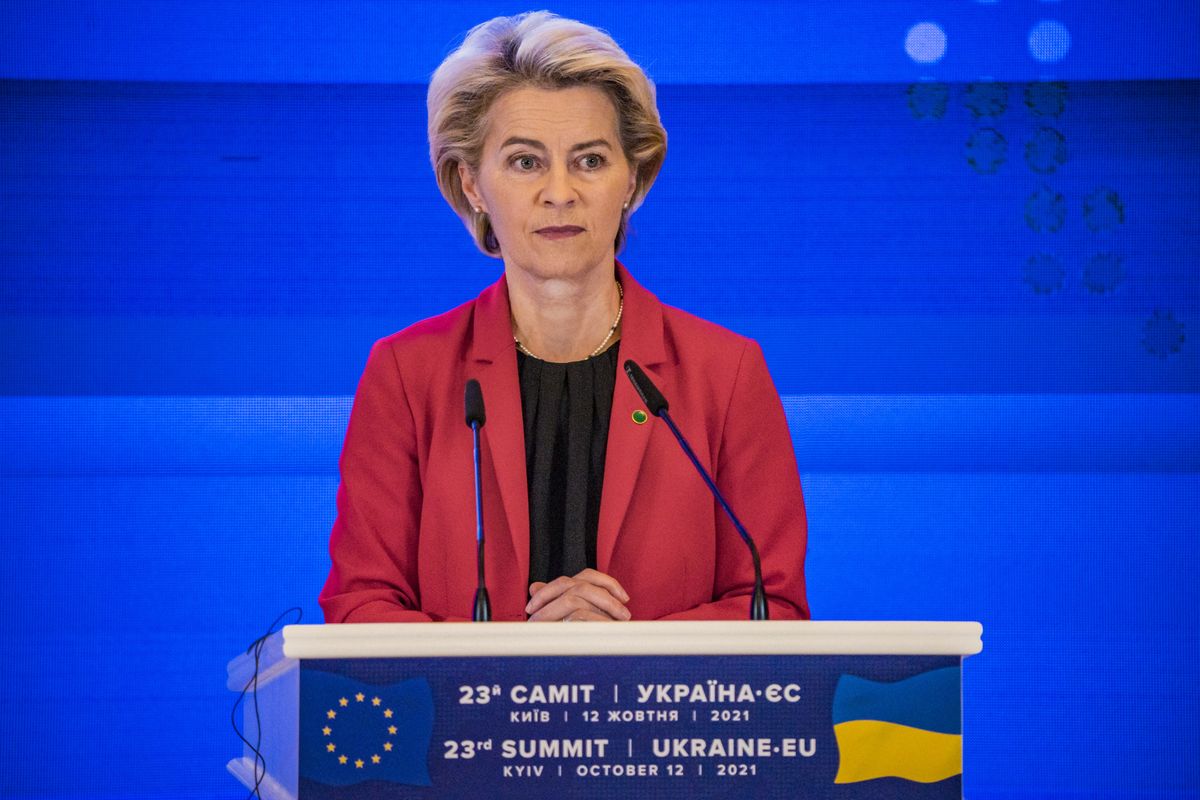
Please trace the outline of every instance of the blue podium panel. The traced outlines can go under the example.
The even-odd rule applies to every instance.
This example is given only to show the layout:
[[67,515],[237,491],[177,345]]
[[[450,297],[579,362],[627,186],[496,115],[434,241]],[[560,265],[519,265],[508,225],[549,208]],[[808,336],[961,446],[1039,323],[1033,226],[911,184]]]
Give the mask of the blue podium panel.
[[783,655],[683,655],[306,659],[301,662],[299,688],[299,799],[346,800],[361,798],[541,797],[768,798],[958,798],[962,796],[961,661],[959,656]]

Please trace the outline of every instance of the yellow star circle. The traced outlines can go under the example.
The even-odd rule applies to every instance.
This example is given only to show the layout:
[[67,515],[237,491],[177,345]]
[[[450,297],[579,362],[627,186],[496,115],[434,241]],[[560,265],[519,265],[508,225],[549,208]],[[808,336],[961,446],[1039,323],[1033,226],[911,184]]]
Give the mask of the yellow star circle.
[[[362,769],[368,762],[362,758],[351,758],[344,753],[336,756],[338,763],[343,765],[354,764],[355,769]],[[358,692],[352,696],[357,703],[364,703],[368,698],[364,693]],[[394,717],[395,713],[390,707],[381,709],[384,718],[389,719]],[[386,727],[388,736],[395,736],[398,732],[398,728],[394,723]],[[395,749],[392,741],[383,741],[383,751],[390,753]],[[337,747],[333,740],[326,743],[326,750],[331,754],[336,753]],[[382,757],[377,753],[369,756],[371,764],[382,764]],[[372,707],[379,708],[382,704],[382,698],[374,696],[370,698]],[[338,706],[344,708],[349,707],[350,699],[342,696],[338,701]],[[331,708],[326,711],[326,716],[330,721],[337,717],[338,712]],[[321,729],[323,735],[327,737],[332,735],[332,727],[327,724]]]

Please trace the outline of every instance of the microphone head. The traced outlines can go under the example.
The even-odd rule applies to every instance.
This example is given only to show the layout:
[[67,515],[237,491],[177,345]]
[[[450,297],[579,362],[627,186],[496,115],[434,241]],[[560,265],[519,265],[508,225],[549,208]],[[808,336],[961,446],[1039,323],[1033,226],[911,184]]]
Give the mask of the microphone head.
[[482,427],[486,421],[486,417],[483,396],[479,382],[475,379],[471,379],[466,382],[465,395],[465,420],[468,427],[478,426]]
[[646,405],[648,412],[657,417],[668,410],[668,403],[659,390],[643,371],[638,364],[631,360],[625,360],[624,369],[639,396]]

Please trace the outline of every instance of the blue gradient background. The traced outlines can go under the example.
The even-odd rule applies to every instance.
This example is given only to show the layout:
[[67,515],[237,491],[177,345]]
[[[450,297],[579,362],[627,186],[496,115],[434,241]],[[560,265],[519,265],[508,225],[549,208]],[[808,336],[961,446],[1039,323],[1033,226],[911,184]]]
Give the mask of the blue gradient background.
[[[810,511],[809,586],[814,616],[826,619],[972,619],[984,622],[986,651],[965,663],[966,797],[1200,797],[1198,522],[1200,507],[1200,53],[1200,6],[1193,2],[714,3],[561,3],[555,10],[607,28],[656,79],[671,146],[661,178],[638,215],[623,260],[662,299],[759,339],[785,402]],[[498,274],[440,200],[427,160],[423,82],[470,24],[523,7],[475,2],[13,2],[0,7],[0,492],[9,518],[1,585],[0,797],[238,798],[245,794],[222,767],[240,749],[229,728],[223,665],[290,604],[316,622],[337,481],[337,457],[356,380],[373,340],[472,297]],[[1042,19],[1060,20],[1072,34],[1068,56],[1051,64],[1031,59],[1025,36]],[[904,54],[905,31],[920,20],[940,23],[949,43],[941,61],[920,66]],[[1026,164],[1025,143],[1044,125],[1064,136],[1067,160],[1043,175]],[[1038,233],[1025,220],[1026,199],[1044,186],[1064,196],[1062,228]],[[1102,186],[1120,194],[1125,221],[1098,232],[1086,225],[1083,199]],[[966,143],[982,127],[1007,141],[999,168],[985,175],[967,164]],[[1028,81],[1065,81],[1066,108],[1055,117],[1037,116],[1023,102]],[[967,85],[987,78],[1008,88],[1000,114],[975,117]],[[909,109],[909,86],[946,86],[946,113],[936,118]],[[1025,272],[1035,253],[1057,259],[1062,285],[1039,294]],[[1120,278],[1097,289],[1086,266],[1099,253],[1121,259]],[[1185,338],[1158,337],[1153,323],[1169,314]]]

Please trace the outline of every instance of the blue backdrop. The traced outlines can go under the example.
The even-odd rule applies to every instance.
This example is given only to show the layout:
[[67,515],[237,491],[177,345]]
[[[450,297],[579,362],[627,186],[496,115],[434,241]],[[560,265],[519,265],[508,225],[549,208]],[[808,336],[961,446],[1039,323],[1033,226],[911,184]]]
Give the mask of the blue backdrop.
[[[809,590],[814,616],[827,619],[974,619],[984,622],[986,650],[964,666],[967,797],[1200,797],[1200,643],[1197,524],[1200,501],[1200,63],[1197,3],[948,1],[916,3],[562,3],[554,10],[607,28],[658,81],[670,153],[622,258],[660,298],[761,340],[788,413],[810,512]],[[0,8],[0,468],[9,528],[1,585],[0,794],[6,797],[243,797],[222,764],[239,750],[229,727],[223,665],[290,604],[318,622],[339,450],[354,386],[372,340],[472,297],[498,274],[440,200],[426,159],[424,81],[469,26],[493,15],[526,10],[510,3],[82,2],[13,0]]]

